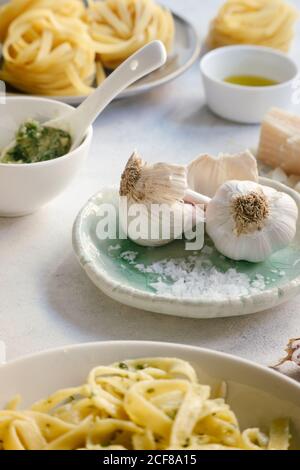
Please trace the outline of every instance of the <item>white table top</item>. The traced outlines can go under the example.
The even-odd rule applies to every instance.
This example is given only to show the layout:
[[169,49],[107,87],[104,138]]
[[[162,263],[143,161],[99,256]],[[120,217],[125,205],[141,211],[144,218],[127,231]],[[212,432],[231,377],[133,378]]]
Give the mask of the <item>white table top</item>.
[[[177,342],[206,347],[228,352],[265,364],[273,363],[282,356],[282,351],[289,338],[300,336],[300,296],[286,304],[272,310],[246,317],[209,320],[191,320],[165,316],[132,309],[112,301],[98,290],[87,277],[79,265],[72,250],[71,239],[71,229],[76,214],[89,197],[104,185],[116,184],[126,161],[136,147],[147,161],[161,160],[184,163],[189,161],[201,152],[233,151],[255,146],[258,140],[259,127],[234,125],[214,117],[206,107],[197,63],[192,69],[179,79],[149,94],[128,100],[114,102],[96,122],[94,141],[87,165],[72,186],[61,196],[41,211],[31,216],[15,219],[0,219],[0,339],[6,343],[8,360],[45,349],[81,342],[112,340],[153,340]],[[206,33],[208,22],[215,14],[222,0],[166,0],[165,3],[191,20],[203,37]],[[300,58],[300,30],[293,53]],[[300,7],[300,0],[293,1]]]

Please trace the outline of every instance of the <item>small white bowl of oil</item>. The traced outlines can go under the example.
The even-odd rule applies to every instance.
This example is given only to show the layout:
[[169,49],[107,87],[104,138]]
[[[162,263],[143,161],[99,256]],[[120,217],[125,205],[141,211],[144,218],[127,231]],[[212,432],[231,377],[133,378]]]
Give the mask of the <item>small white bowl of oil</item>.
[[273,106],[287,108],[291,106],[294,90],[293,85],[298,75],[298,68],[295,62],[287,55],[273,49],[259,46],[236,45],[219,48],[208,53],[202,58],[200,65],[206,96],[208,106],[217,115],[225,119],[241,123],[255,124],[260,123],[268,110]]

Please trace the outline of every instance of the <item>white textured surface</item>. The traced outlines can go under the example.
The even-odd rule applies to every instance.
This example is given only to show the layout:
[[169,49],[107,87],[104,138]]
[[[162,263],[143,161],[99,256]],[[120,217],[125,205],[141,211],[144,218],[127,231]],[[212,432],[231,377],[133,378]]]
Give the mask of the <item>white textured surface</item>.
[[[78,342],[122,339],[172,341],[207,347],[228,352],[266,364],[276,362],[289,338],[300,336],[300,297],[276,309],[248,317],[202,321],[181,319],[143,312],[120,305],[106,297],[90,282],[76,261],[71,245],[71,230],[74,218],[85,201],[103,185],[115,184],[125,163],[133,149],[137,148],[148,161],[162,159],[168,161],[187,162],[201,152],[234,151],[256,146],[259,132],[258,126],[240,126],[231,124],[215,117],[206,109],[198,68],[196,64],[192,70],[174,82],[145,96],[113,103],[97,121],[92,151],[85,169],[75,183],[59,198],[39,213],[21,219],[0,219],[0,339],[6,343],[8,359],[40,350]],[[167,0],[167,4],[193,21],[201,35],[205,35],[208,22],[222,1],[218,0]],[[300,49],[300,32],[292,54],[296,56]],[[300,0],[295,0],[296,4],[300,7]]]

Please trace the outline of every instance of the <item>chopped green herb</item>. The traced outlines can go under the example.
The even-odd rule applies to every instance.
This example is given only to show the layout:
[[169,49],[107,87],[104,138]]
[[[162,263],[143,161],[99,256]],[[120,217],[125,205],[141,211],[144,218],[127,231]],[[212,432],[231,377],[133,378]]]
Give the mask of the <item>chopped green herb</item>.
[[171,417],[169,418],[173,420],[175,419],[177,414],[177,410],[174,410],[170,412],[169,411],[168,416]]
[[183,445],[184,448],[186,448],[190,446],[190,440],[188,437]]
[[122,431],[118,430],[116,431],[111,435],[110,440],[111,443],[115,443],[116,439],[122,434]]
[[110,446],[111,444],[111,442],[109,441],[105,443],[103,443],[102,442],[101,447],[105,448]]
[[148,392],[146,393],[151,394],[155,392],[155,389],[153,388],[151,388],[146,391]]
[[128,370],[129,368],[126,363],[122,362],[120,362],[118,367],[121,369]]
[[21,126],[16,135],[16,144],[10,149],[6,153],[1,162],[4,163],[33,163],[55,159],[68,153],[71,146],[71,137],[69,133],[61,129],[57,129],[41,125],[41,124],[36,121],[27,121]]

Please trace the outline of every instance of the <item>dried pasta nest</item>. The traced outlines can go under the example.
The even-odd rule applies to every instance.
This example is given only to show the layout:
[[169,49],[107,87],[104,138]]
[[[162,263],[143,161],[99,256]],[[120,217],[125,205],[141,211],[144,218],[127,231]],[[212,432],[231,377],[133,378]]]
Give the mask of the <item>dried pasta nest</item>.
[[227,0],[225,4],[221,7],[217,16],[212,22],[208,39],[209,46],[212,48],[236,44],[250,44],[270,47],[287,52],[289,50],[294,34],[294,25],[299,15],[295,8],[284,0]]
[[2,42],[6,37],[9,27],[13,20],[14,20],[27,11],[34,8],[45,8],[50,10],[57,14],[68,17],[77,18],[81,18],[84,14],[85,9],[82,0],[61,0],[57,1],[49,0],[12,0],[0,8],[0,41]]
[[174,21],[171,13],[166,9],[150,0],[107,0],[103,2],[98,2],[90,1],[86,16],[86,20],[90,26],[90,33],[96,44],[96,50],[100,57],[101,62],[106,68],[113,69],[117,67],[121,62],[140,48],[153,40],[158,39],[162,41],[169,52],[174,38]]
[[48,95],[88,94],[91,90],[90,86],[94,80],[96,67],[95,60],[95,52],[92,41],[89,35],[87,25],[78,18],[70,18],[66,16],[56,15],[49,9],[39,8],[40,9],[29,10],[18,17],[11,23],[3,48],[4,65],[0,73],[0,78],[22,91],[29,93]]

